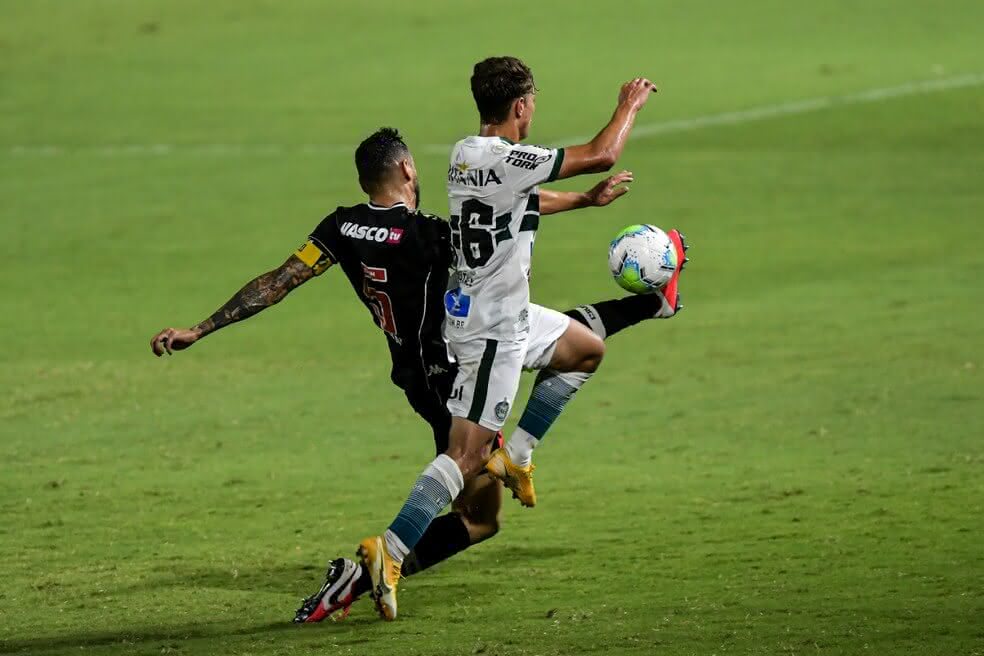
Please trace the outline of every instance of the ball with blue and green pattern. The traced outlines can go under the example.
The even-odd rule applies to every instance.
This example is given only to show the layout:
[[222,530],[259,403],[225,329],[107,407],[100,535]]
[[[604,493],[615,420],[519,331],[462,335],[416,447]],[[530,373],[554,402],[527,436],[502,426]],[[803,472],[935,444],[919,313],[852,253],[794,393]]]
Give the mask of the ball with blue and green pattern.
[[638,294],[652,293],[659,290],[668,283],[676,269],[678,262],[677,252],[670,238],[658,227],[646,224],[635,224],[621,230],[612,241],[609,250],[609,264],[611,273],[618,284],[627,291]]

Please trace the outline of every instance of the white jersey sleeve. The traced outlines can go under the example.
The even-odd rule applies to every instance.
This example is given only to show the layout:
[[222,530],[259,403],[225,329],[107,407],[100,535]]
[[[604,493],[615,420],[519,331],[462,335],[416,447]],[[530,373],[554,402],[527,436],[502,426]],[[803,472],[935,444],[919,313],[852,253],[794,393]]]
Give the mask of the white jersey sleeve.
[[537,185],[555,180],[558,175],[564,159],[564,149],[552,149],[534,145],[522,144],[513,144],[503,160],[509,181],[510,186],[518,192],[524,192]]

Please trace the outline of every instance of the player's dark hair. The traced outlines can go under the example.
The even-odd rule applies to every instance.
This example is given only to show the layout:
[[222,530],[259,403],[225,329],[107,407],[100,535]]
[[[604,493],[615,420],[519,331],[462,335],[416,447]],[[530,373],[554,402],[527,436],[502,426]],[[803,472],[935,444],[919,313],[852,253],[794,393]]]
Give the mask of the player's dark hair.
[[486,124],[499,124],[507,119],[513,102],[529,93],[536,92],[536,88],[531,70],[518,58],[506,56],[488,58],[475,65],[471,79],[471,88],[482,122]]
[[389,127],[383,127],[365,139],[358,147],[355,153],[355,161],[361,187],[367,194],[375,191],[386,178],[390,168],[410,155],[409,149],[397,129]]

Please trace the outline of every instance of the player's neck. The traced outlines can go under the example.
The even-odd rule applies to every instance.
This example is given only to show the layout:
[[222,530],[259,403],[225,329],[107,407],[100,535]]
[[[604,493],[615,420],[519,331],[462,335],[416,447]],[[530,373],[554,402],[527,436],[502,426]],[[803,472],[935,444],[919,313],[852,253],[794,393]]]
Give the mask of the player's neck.
[[388,191],[370,195],[369,202],[378,207],[388,208],[401,203],[408,207],[412,207],[412,200],[407,194],[400,191]]
[[507,121],[499,124],[481,124],[479,135],[485,137],[498,137],[506,139],[512,142],[519,142],[521,138],[519,127],[515,122]]

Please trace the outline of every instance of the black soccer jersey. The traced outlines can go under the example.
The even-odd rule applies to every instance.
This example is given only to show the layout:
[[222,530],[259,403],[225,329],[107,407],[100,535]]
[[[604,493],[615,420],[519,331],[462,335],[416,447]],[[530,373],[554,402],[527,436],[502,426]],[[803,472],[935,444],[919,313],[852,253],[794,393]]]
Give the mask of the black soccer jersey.
[[447,286],[449,266],[451,262],[450,229],[445,220],[410,209],[403,202],[387,208],[370,204],[339,208],[320,223],[296,254],[319,274],[331,261],[340,266],[376,324],[385,333],[393,361],[392,381],[405,390],[421,386],[429,387],[428,377],[446,373],[450,368],[442,331],[444,316],[443,296]]

